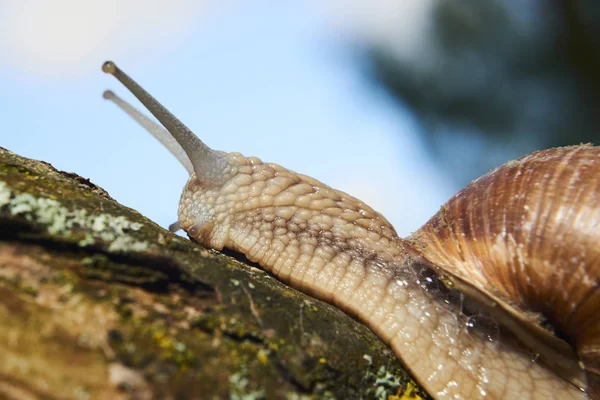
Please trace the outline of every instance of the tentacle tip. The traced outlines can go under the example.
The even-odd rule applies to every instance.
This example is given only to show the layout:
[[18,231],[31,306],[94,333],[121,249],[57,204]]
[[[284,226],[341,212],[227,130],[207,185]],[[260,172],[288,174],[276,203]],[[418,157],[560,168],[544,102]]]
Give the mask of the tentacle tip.
[[117,96],[110,90],[105,90],[103,93],[103,98],[109,100],[113,99]]
[[117,67],[115,63],[111,61],[107,61],[103,63],[102,67],[102,71],[106,73],[113,74],[113,76],[116,72],[117,70]]
[[170,224],[168,228],[170,232],[175,233],[180,230],[182,229],[178,221],[174,223]]

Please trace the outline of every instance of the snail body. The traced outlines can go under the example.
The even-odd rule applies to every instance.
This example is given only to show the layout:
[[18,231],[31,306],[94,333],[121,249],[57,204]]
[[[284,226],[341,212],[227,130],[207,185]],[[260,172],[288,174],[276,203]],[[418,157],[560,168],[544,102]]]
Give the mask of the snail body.
[[195,135],[114,64],[108,61],[102,68],[125,84],[168,130],[144,119],[112,93],[104,94],[149,128],[191,173],[182,195],[175,229],[182,228],[197,243],[220,250],[225,247],[241,253],[291,286],[335,305],[362,321],[390,346],[411,373],[434,398],[488,398],[575,399],[600,396],[600,323],[594,315],[600,300],[600,247],[596,246],[600,238],[600,148],[587,145],[544,150],[505,164],[475,181],[449,200],[435,216],[409,238],[399,238],[391,224],[381,215],[357,199],[309,177],[251,157],[209,149]]

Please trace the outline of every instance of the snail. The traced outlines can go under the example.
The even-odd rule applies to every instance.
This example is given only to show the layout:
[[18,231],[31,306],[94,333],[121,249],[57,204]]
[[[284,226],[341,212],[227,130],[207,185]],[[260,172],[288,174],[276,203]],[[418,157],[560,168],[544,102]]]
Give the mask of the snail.
[[565,399],[600,398],[600,319],[596,314],[600,300],[600,147],[582,145],[541,150],[505,164],[470,183],[447,202],[427,223],[407,238],[400,238],[386,218],[359,200],[307,176],[255,158],[210,149],[184,125],[117,66],[108,60],[101,68],[124,84],[167,129],[151,121],[111,92],[104,94],[154,134],[178,159],[191,174],[180,199],[178,222],[169,227],[173,231],[183,229],[194,242],[219,250],[226,248],[239,252],[292,287],[337,306],[365,324],[389,345],[411,374],[435,399],[478,398]]

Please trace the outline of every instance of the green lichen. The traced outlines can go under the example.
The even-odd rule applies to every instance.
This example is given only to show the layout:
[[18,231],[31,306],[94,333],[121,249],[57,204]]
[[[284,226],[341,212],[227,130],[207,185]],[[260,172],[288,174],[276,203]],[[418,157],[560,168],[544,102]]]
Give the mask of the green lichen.
[[113,252],[118,252],[133,251],[138,252],[142,251],[147,250],[149,246],[148,242],[142,241],[138,241],[130,236],[126,235],[121,235],[123,236],[116,237],[111,243],[108,248],[108,251]]
[[148,249],[150,245],[145,241],[138,241],[126,232],[139,231],[142,227],[142,223],[132,222],[123,216],[114,216],[106,213],[90,214],[87,210],[81,209],[70,210],[57,201],[49,198],[41,197],[36,197],[28,193],[17,193],[12,191],[5,182],[0,181],[0,209],[6,208],[11,216],[20,216],[30,221],[43,225],[49,234],[61,237],[73,236],[74,232],[84,231],[83,236],[78,242],[79,247],[85,247],[93,245],[99,240],[110,243],[108,248],[109,252],[143,251]]
[[373,372],[373,361],[371,356],[367,354],[363,355],[363,357],[367,362],[367,368],[364,377],[365,381],[373,382],[371,387],[365,393],[367,398],[381,400],[387,400],[391,396],[397,393],[402,384],[402,380],[387,370],[385,366],[381,366],[376,372]]
[[265,391],[263,389],[255,390],[249,390],[250,382],[248,378],[248,371],[246,365],[241,365],[240,371],[233,374],[229,377],[230,395],[230,400],[256,400],[265,399],[266,397]]
[[11,192],[6,183],[7,182],[0,181],[0,208],[1,208],[10,203],[11,193]]

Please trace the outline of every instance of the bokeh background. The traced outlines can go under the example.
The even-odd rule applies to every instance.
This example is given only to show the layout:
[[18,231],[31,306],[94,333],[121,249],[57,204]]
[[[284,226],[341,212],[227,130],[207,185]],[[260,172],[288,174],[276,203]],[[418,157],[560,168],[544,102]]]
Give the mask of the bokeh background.
[[113,197],[165,226],[176,220],[176,207],[187,174],[177,161],[139,126],[101,96],[109,88],[138,107],[138,103],[113,78],[99,71],[103,60],[113,59],[213,148],[253,155],[319,179],[362,199],[389,218],[402,236],[416,230],[460,187],[495,166],[536,149],[583,142],[598,142],[600,113],[600,3],[593,0],[327,0],[288,1],[100,0],[0,0],[0,145],[25,156],[50,162],[57,168],[78,173],[105,188]]

